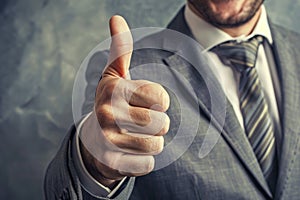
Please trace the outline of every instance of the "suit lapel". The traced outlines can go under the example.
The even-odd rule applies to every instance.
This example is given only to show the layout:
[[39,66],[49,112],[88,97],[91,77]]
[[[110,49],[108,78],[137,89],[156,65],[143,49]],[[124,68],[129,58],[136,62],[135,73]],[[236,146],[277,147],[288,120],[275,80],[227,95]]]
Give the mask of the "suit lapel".
[[[196,101],[203,112],[211,123],[222,135],[251,176],[256,180],[258,187],[262,189],[268,197],[272,197],[271,193],[266,182],[251,146],[247,138],[238,121],[234,111],[231,105],[227,99],[218,81],[212,72],[204,57],[199,56],[201,53],[201,49],[193,42],[186,42],[186,41],[177,43],[173,41],[181,41],[179,40],[175,40],[171,37],[164,40],[164,49],[175,50],[177,52],[164,60],[164,61],[170,68],[179,72],[192,86],[198,98]],[[183,8],[170,24],[168,28],[179,32],[191,37],[193,37],[184,19],[183,12]]]
[[[192,66],[188,64],[183,62],[181,57],[174,55],[164,60],[166,64],[172,68],[177,71],[182,75],[190,82],[198,98],[197,101],[201,110],[208,119],[213,126],[221,133],[222,137],[226,140],[228,144],[244,166],[254,178],[257,182],[259,186],[268,196],[272,196],[262,173],[260,167],[252,150],[251,146],[248,141],[245,135],[238,122],[233,109],[231,105],[225,96],[225,105],[223,101],[224,94],[220,87],[216,87],[214,88],[210,87],[209,91],[207,87],[207,82],[214,80],[214,75],[207,73],[206,74],[200,73],[206,76],[205,81],[200,75]],[[212,113],[212,109],[219,110],[219,112]],[[211,98],[215,99],[213,106],[211,102]],[[220,105],[224,105],[226,107],[221,108]],[[217,84],[217,80],[215,79],[214,83]],[[225,120],[221,118],[225,117]],[[223,114],[225,111],[225,116]],[[210,79],[206,78],[209,77]]]
[[[296,154],[300,152],[297,151],[297,144],[299,147],[299,137],[300,129],[299,120],[300,112],[300,108],[299,87],[300,89],[299,77],[296,76],[300,73],[299,66],[299,60],[293,52],[300,47],[294,47],[295,43],[289,42],[288,31],[275,26],[271,24],[271,28],[274,40],[274,56],[276,60],[279,77],[280,81],[281,89],[281,93],[283,97],[282,106],[282,110],[283,110],[281,118],[282,126],[282,138],[280,147],[279,151],[280,153],[278,182],[277,184],[276,195],[279,199],[280,194],[283,192],[284,186],[287,182],[289,178],[289,173],[292,168],[293,163],[295,162]],[[296,60],[298,59],[298,63]]]

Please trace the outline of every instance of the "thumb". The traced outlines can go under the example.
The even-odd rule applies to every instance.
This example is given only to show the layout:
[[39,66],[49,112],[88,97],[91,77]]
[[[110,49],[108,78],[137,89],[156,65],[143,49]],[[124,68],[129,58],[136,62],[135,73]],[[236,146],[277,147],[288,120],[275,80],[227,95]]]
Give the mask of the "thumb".
[[112,76],[125,78],[128,73],[129,68],[130,64],[130,61],[133,49],[133,41],[131,33],[129,28],[124,18],[120,16],[116,15],[112,17],[111,17],[109,25],[110,25],[110,31],[112,39],[110,49],[109,57],[107,65],[107,67],[105,70],[103,75],[108,75]]

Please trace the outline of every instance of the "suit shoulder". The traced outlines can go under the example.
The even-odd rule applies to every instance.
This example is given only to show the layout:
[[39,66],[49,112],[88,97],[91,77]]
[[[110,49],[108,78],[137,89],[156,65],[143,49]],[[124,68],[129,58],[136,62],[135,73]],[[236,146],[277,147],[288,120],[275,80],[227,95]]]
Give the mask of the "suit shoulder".
[[300,33],[297,32],[281,26],[282,25],[272,24],[271,23],[271,28],[273,35],[279,36],[286,42],[288,42],[294,46],[294,47],[299,49],[300,47]]
[[165,39],[164,31],[160,31],[147,36],[146,36],[134,43],[134,49],[131,62],[132,67],[138,64],[155,63],[162,63],[164,58],[171,56],[174,53],[164,48],[164,37]]

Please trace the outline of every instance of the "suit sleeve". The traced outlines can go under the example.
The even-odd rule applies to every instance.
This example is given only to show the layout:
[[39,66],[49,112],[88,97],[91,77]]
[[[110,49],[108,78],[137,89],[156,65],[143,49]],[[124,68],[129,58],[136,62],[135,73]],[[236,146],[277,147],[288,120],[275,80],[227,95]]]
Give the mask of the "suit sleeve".
[[[84,186],[80,181],[77,171],[74,164],[74,160],[72,154],[72,142],[76,136],[76,127],[74,124],[69,130],[58,152],[49,165],[46,174],[44,182],[44,188],[45,196],[47,200],[62,199],[78,200],[85,199],[118,199],[123,200],[128,199],[133,188],[134,183],[134,179],[131,178],[126,181],[118,191],[111,198],[105,197],[94,196],[90,191],[86,190]],[[96,88],[102,73],[102,71],[105,66],[107,59],[108,51],[104,51],[102,52],[96,52],[90,59],[87,67],[85,72],[86,86],[84,86],[84,94],[85,98],[82,107],[82,111],[83,115],[85,115],[93,110],[95,94]]]
[[88,191],[83,188],[78,177],[77,171],[74,166],[74,161],[71,154],[71,149],[72,145],[71,143],[72,139],[76,136],[76,130],[75,126],[72,126],[69,131],[62,144],[58,152],[48,167],[45,178],[44,187],[45,196],[46,200],[54,200],[58,199],[67,200],[88,200],[107,199],[124,200],[129,199],[132,190],[134,185],[134,179],[128,179],[128,180],[118,193],[111,198],[105,197],[99,197],[95,196]]

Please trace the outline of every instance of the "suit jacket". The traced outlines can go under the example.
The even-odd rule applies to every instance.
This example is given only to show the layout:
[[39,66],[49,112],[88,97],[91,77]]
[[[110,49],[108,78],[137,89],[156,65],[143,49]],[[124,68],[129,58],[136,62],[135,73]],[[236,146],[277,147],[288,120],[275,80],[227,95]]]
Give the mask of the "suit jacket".
[[[275,194],[271,193],[261,171],[255,156],[244,132],[240,126],[232,107],[226,98],[223,103],[224,95],[218,82],[211,71],[207,68],[203,67],[200,74],[197,68],[181,56],[175,51],[166,51],[170,37],[162,37],[163,32],[158,33],[141,40],[137,45],[159,41],[162,50],[158,49],[142,49],[133,53],[131,68],[146,63],[157,63],[165,66],[171,75],[175,77],[179,74],[190,83],[195,95],[189,94],[190,90],[183,81],[178,78],[175,86],[182,92],[181,96],[185,97],[188,104],[196,111],[197,115],[182,116],[182,110],[178,96],[168,89],[171,99],[171,105],[168,111],[171,121],[169,133],[165,137],[166,143],[171,142],[176,135],[183,120],[187,120],[187,125],[197,123],[197,127],[186,126],[197,133],[194,138],[190,134],[180,140],[192,141],[187,150],[174,162],[163,168],[129,182],[127,186],[119,195],[118,199],[168,199],[176,200],[189,199],[300,199],[300,171],[300,87],[300,35],[282,28],[271,23],[270,25],[274,41],[272,48],[276,62],[276,68],[279,78],[282,99],[282,103],[279,107],[282,126],[280,139],[277,144],[278,151],[279,169]],[[45,192],[47,199],[94,199],[82,189],[74,169],[70,152],[70,143],[76,128],[72,127],[66,137],[60,149],[48,168],[45,180]],[[90,111],[93,106],[94,94],[102,69],[98,66],[105,66],[107,52],[98,52],[91,58],[86,75],[89,82],[85,92],[87,100],[84,105],[84,112]],[[220,135],[215,145],[205,157],[199,159],[199,152],[208,130],[213,134]],[[171,22],[168,28],[193,37],[186,23],[181,10]],[[178,41],[171,44],[172,48],[183,49],[188,48],[192,55],[193,49]],[[159,77],[157,70],[152,72],[150,66],[144,73],[153,73]],[[180,150],[180,146],[173,146],[170,154]],[[223,111],[226,113],[225,118],[220,117]],[[180,131],[190,131],[185,128]]]

